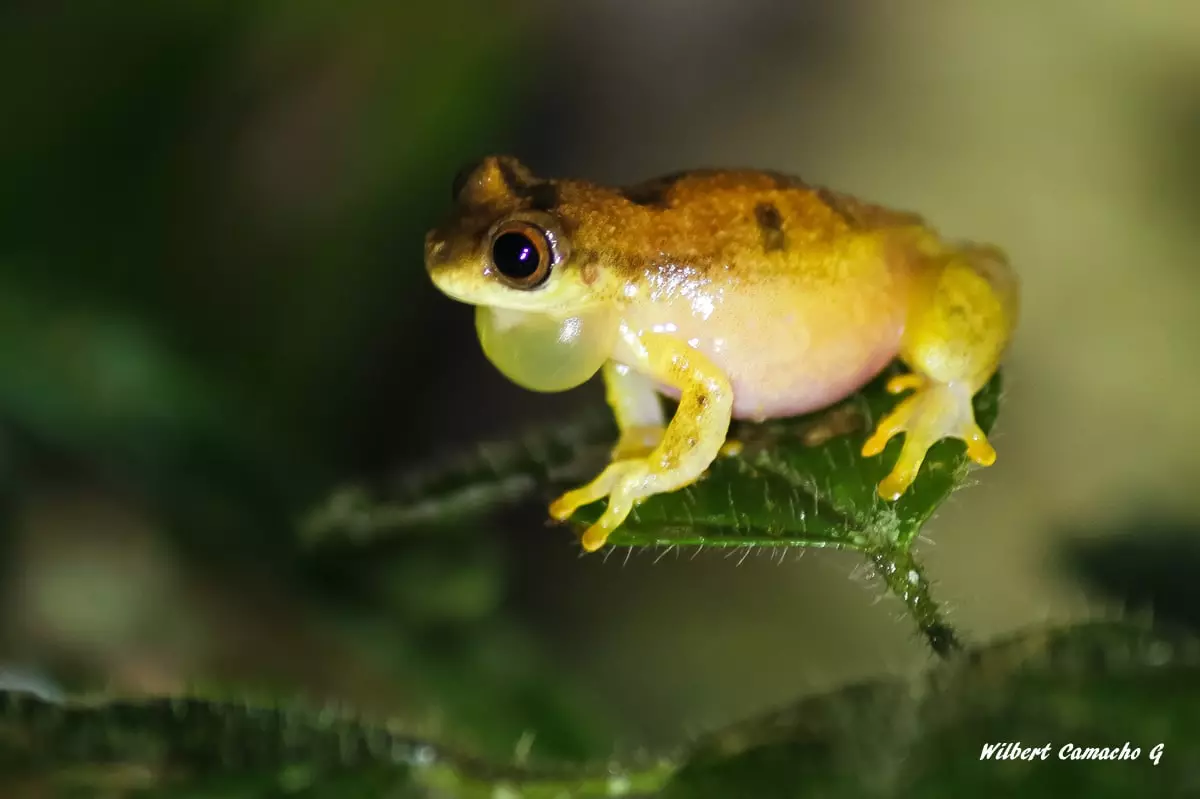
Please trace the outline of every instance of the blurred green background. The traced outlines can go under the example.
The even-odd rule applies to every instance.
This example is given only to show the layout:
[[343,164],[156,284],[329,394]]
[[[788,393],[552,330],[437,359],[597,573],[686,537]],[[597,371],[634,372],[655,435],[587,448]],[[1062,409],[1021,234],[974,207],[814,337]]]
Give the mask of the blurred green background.
[[1106,614],[1122,593],[1066,563],[1064,549],[1167,527],[1194,543],[1200,511],[1200,303],[1200,8],[1189,2],[775,2],[752,0],[395,3],[323,0],[88,4],[10,0],[0,8],[0,661],[22,678],[141,695],[217,685],[217,690],[340,700],[493,754],[580,759],[675,742],[685,735],[858,677],[915,670],[929,657],[894,600],[878,604],[853,555],[634,553],[583,558],[563,529],[546,529],[541,507],[438,536],[415,534],[376,550],[301,551],[294,519],[345,479],[371,480],[431,456],[602,402],[597,384],[560,397],[523,393],[488,366],[475,342],[471,312],[434,292],[421,265],[423,232],[446,210],[455,169],[485,152],[513,152],[539,172],[623,183],[694,165],[772,167],[926,215],[948,234],[1001,243],[1024,278],[1023,313],[996,442],[1001,459],[930,524],[922,551],[954,622],[975,640],[1044,621]]

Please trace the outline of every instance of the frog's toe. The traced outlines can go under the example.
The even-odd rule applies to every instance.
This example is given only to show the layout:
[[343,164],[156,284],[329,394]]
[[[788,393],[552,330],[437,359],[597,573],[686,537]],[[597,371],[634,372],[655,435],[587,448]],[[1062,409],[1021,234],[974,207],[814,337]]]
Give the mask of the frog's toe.
[[558,521],[564,521],[571,517],[579,508],[601,499],[607,495],[620,475],[623,461],[614,461],[603,472],[589,483],[579,488],[566,492],[552,502],[548,509],[551,517]]
[[927,380],[924,376],[917,373],[905,373],[903,374],[895,375],[889,379],[886,385],[886,390],[892,394],[899,394],[909,390],[922,388],[926,385]]
[[922,441],[909,432],[899,458],[891,471],[878,485],[878,493],[882,498],[893,501],[899,498],[913,483],[918,473],[929,446],[934,442]]
[[890,473],[878,485],[878,494],[889,501],[899,498],[913,483],[930,447],[944,437],[959,438],[966,443],[968,457],[977,464],[988,466],[995,462],[996,453],[975,421],[970,394],[957,386],[929,383],[902,402],[880,422],[875,432],[864,445],[862,452],[867,457],[879,454],[891,438],[901,432],[907,434],[900,454]]
[[594,552],[603,547],[612,533],[622,524],[632,508],[632,500],[618,501],[615,495],[610,498],[606,511],[600,518],[585,531],[581,539],[581,545],[586,552]]
[[612,532],[623,523],[631,511],[636,501],[649,493],[648,464],[644,459],[629,459],[611,463],[601,474],[590,483],[580,488],[567,492],[553,502],[550,507],[550,515],[560,521],[566,521],[577,509],[608,496],[607,508],[600,518],[585,531],[582,540],[583,549],[591,553],[603,546]]
[[981,429],[972,421],[970,433],[963,437],[967,446],[967,454],[973,462],[981,466],[991,466],[996,460],[996,452]]
[[862,446],[861,454],[865,457],[873,457],[881,453],[889,441],[896,435],[907,430],[915,409],[917,397],[913,396],[906,399],[881,420],[873,433]]
[[889,475],[880,482],[877,489],[879,496],[890,501],[896,501],[910,487],[915,478],[917,470],[909,468],[901,468],[898,464]]

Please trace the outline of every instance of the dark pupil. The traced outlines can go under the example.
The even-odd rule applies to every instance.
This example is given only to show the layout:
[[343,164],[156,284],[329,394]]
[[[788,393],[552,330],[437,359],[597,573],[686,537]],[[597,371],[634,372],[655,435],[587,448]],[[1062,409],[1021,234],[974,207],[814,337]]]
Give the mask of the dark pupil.
[[498,270],[510,279],[524,279],[530,277],[537,271],[539,264],[539,253],[533,242],[524,234],[513,232],[507,232],[498,237],[493,244],[493,262]]

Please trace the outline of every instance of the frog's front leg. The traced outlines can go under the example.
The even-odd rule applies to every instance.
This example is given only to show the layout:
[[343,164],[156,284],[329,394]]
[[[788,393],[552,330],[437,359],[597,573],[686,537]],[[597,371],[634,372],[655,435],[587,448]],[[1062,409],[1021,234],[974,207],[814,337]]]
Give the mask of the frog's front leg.
[[604,366],[602,372],[606,390],[607,401],[613,411],[619,432],[619,439],[612,452],[612,461],[646,456],[654,450],[662,440],[666,429],[662,403],[653,380],[627,365],[609,360]]
[[[623,329],[622,334],[634,355],[633,364],[638,372],[679,389],[681,394],[677,411],[656,445],[644,456],[621,457],[626,450],[619,444],[611,464],[589,484],[560,496],[550,507],[550,515],[559,520],[567,520],[578,508],[607,496],[609,503],[601,518],[584,533],[582,543],[585,550],[594,551],[602,547],[610,535],[626,518],[636,503],[649,496],[676,490],[697,480],[714,460],[724,443],[731,419],[733,396],[729,381],[703,354],[666,335],[650,333],[637,336]],[[614,408],[623,431],[636,429],[649,415],[632,414],[630,406],[616,401]],[[608,383],[611,403],[614,383]],[[633,395],[621,393],[619,398],[628,399]]]
[[930,446],[946,436],[966,441],[968,456],[979,465],[991,465],[997,455],[974,419],[972,398],[996,370],[1015,323],[1017,311],[1017,281],[1001,251],[988,247],[967,246],[929,259],[929,264],[919,267],[916,288],[899,354],[914,373],[895,376],[887,386],[891,393],[916,390],[881,421],[862,449],[863,456],[877,456],[892,437],[902,432],[907,433],[899,458],[888,476],[878,485],[879,496],[895,501],[912,484]]

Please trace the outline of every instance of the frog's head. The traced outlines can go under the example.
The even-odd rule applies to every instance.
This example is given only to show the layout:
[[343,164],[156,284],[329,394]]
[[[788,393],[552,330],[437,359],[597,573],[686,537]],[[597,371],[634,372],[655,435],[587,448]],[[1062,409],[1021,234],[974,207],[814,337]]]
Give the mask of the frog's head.
[[566,223],[557,212],[559,190],[554,182],[538,179],[516,159],[509,156],[490,156],[458,173],[453,186],[455,208],[445,221],[427,234],[425,245],[425,265],[436,287],[452,298],[472,305],[517,311],[568,314],[594,304],[596,299],[572,262],[571,242]]
[[512,156],[491,156],[460,172],[453,185],[455,208],[446,221],[426,235],[425,264],[435,286],[451,298],[476,306],[477,332],[487,357],[511,380],[532,390],[557,391],[575,387],[590,378],[610,356],[618,328],[613,308],[594,290],[595,268],[586,274],[573,260],[568,221],[561,215],[558,184],[538,179]]

